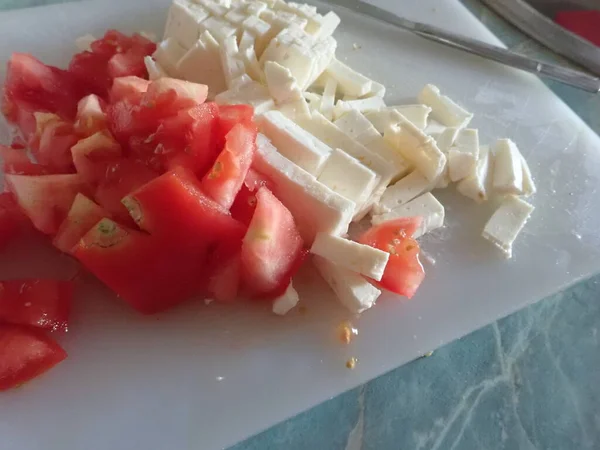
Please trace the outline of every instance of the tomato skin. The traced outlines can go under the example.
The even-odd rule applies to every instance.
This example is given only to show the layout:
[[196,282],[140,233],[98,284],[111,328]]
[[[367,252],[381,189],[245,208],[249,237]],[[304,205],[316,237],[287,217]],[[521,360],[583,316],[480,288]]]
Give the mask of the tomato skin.
[[298,261],[303,259],[303,241],[296,227],[291,212],[265,187],[261,187],[256,194],[257,202],[255,211],[247,232],[244,237],[241,252],[241,275],[244,286],[251,295],[262,298],[272,298],[286,289],[295,271],[299,267]]
[[16,237],[27,220],[27,219],[20,210],[18,205],[12,193],[8,192],[0,193],[0,250],[2,250],[10,241]]
[[234,126],[240,123],[247,125],[253,125],[254,108],[249,105],[239,104],[241,105],[218,105],[219,113],[219,123],[218,132],[221,148],[224,144],[226,135],[229,133]]
[[249,225],[256,207],[256,193],[260,187],[265,186],[271,190],[272,182],[251,168],[248,173],[240,190],[236,197],[234,202],[230,209],[232,216],[237,220],[246,225]]
[[198,273],[200,263],[175,256],[167,242],[148,234],[127,228],[108,219],[103,219],[82,238],[74,249],[73,254],[82,264],[135,309],[143,314],[152,314],[169,309],[186,300],[203,289],[203,281]]
[[74,247],[82,237],[102,219],[110,217],[110,214],[103,208],[82,194],[78,193],[73,202],[67,216],[60,226],[53,240],[53,245],[65,253],[71,253]]
[[416,292],[425,276],[424,270],[419,258],[420,249],[416,240],[411,237],[421,224],[422,217],[410,217],[391,220],[372,227],[359,238],[358,242],[391,253],[383,277],[379,283],[373,282],[390,291],[406,297],[410,299]]
[[67,354],[56,342],[42,331],[35,328],[9,324],[0,324],[0,391],[11,389],[19,386],[46,372],[66,358]]
[[122,76],[114,79],[110,92],[110,98],[113,103],[130,97],[134,98],[138,97],[147,92],[150,82],[137,76]]
[[14,324],[27,325],[54,331],[66,331],[68,327],[68,321],[70,313],[73,293],[73,283],[68,281],[35,279],[19,280],[0,281],[0,321]]
[[256,149],[256,142],[257,130],[255,126],[251,125],[238,124],[227,134],[225,147],[216,160],[211,169],[202,180],[202,189],[211,197],[225,208],[230,209],[242,186],[252,162]]
[[69,65],[68,72],[80,83],[86,87],[86,93],[98,95],[98,96],[106,99],[112,82],[112,78],[108,71],[108,59],[104,56],[88,51],[84,51],[73,56]]

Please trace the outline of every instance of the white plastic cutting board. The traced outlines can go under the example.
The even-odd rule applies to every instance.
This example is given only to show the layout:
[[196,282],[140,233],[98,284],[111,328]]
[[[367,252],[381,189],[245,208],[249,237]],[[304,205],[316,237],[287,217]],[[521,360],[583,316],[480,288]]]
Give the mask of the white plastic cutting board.
[[[453,51],[341,11],[342,25],[337,35],[342,60],[389,86],[388,104],[411,101],[424,83],[432,82],[476,114],[474,122],[484,141],[507,136],[513,137],[529,160],[540,190],[533,201],[538,209],[515,247],[513,260],[506,261],[479,235],[489,211],[451,193],[440,195],[447,207],[447,228],[423,241],[423,248],[437,263],[425,266],[429,276],[412,302],[385,295],[374,308],[355,321],[361,334],[347,347],[335,340],[334,327],[347,316],[321,282],[309,271],[296,283],[308,311],[277,318],[261,307],[228,308],[196,302],[158,318],[144,318],[132,313],[89,276],[79,291],[71,331],[61,340],[71,357],[44,377],[17,390],[0,395],[0,447],[4,450],[118,450],[213,449],[231,444],[389,370],[600,270],[600,210],[598,203],[600,180],[600,139],[536,78]],[[128,32],[140,30],[161,31],[169,0],[112,2],[108,0],[10,12],[0,15],[0,60],[5,61],[13,50],[30,52],[49,63],[64,65],[74,51],[73,38],[89,32],[99,36],[110,26]],[[381,0],[377,3],[401,14],[470,35],[492,43],[500,43],[455,0]],[[0,261],[1,277],[74,273],[76,266],[36,240],[10,250]],[[360,361],[354,372],[344,368],[347,357],[356,356]]]

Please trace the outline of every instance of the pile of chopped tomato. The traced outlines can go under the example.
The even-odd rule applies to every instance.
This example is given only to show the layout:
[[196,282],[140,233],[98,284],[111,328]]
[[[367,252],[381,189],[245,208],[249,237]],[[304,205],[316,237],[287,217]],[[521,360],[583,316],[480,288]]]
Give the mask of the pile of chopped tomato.
[[[291,212],[271,193],[272,181],[252,169],[257,134],[252,107],[246,105],[224,106],[206,102],[207,86],[169,78],[148,81],[143,59],[154,52],[155,44],[138,35],[130,37],[110,30],[103,38],[92,43],[91,51],[75,54],[67,71],[46,65],[27,54],[14,54],[9,62],[2,103],[5,116],[22,135],[9,146],[0,146],[6,192],[0,194],[0,248],[8,244],[24,226],[31,226],[49,238],[57,249],[72,256],[133,308],[145,315],[168,310],[191,298],[209,296],[225,303],[240,297],[270,301],[282,295],[308,254]],[[16,386],[48,370],[66,357],[65,351],[45,332],[67,329],[73,286],[67,281],[33,279],[0,281],[0,390]],[[418,258],[418,245],[410,237],[418,223],[396,223],[394,228],[377,228],[364,235],[361,241],[393,253],[381,285],[410,298],[423,277]]]

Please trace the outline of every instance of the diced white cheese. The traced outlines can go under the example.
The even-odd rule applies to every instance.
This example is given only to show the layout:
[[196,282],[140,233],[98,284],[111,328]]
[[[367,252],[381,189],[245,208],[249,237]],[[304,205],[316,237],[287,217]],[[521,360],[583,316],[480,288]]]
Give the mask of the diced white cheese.
[[311,249],[311,253],[322,257],[335,264],[339,267],[344,268],[371,278],[379,282],[383,276],[390,255],[386,252],[366,245],[355,242],[336,236],[329,235],[324,233],[318,233]]
[[294,28],[302,30],[306,27],[308,21],[304,18],[301,18],[289,12],[279,11],[275,12],[267,9],[260,14],[260,18],[271,25],[271,29],[268,36],[269,41],[272,39],[285,29]]
[[475,168],[472,173],[457,184],[457,190],[462,194],[480,203],[488,199],[488,186],[490,167],[490,154],[488,146],[481,146],[478,160]]
[[339,149],[333,149],[326,162],[321,172],[317,177],[319,181],[344,197],[354,202],[358,210],[366,204],[378,183],[379,179],[378,175],[372,170],[362,164],[356,159]]
[[274,300],[272,308],[273,313],[282,316],[288,313],[292,309],[299,303],[299,296],[297,292],[294,288],[291,281],[284,294]]
[[186,53],[179,61],[176,67],[176,71],[180,77],[188,81],[207,85],[209,89],[208,98],[212,99],[218,94],[226,90],[227,86],[221,60],[220,49],[219,45],[208,32],[202,34],[199,41],[191,48]]
[[86,34],[75,39],[75,44],[78,50],[81,51],[91,51],[91,45],[96,39],[93,35],[89,34]]
[[522,157],[515,143],[509,139],[501,139],[496,142],[494,157],[493,187],[498,192],[502,194],[508,194],[521,195],[523,192],[523,170]]
[[144,56],[144,63],[149,76],[149,80],[153,81],[159,78],[167,76],[166,71],[150,56]]
[[266,3],[259,1],[255,1],[247,3],[246,8],[246,13],[249,15],[258,16],[269,7]]
[[331,11],[323,16],[318,14],[310,18],[306,27],[308,33],[314,36],[315,39],[322,39],[331,36],[339,25],[340,23],[340,17],[332,11]]
[[313,258],[313,262],[317,270],[333,291],[340,302],[344,306],[353,313],[360,313],[372,307],[382,292],[365,279],[365,278],[358,274],[349,270],[339,267],[325,259],[315,255]]
[[245,9],[246,8],[241,7],[229,10],[224,16],[224,19],[232,24],[237,27],[240,27],[244,20],[246,20],[247,16]]
[[408,172],[409,165],[399,152],[388,144],[365,116],[358,111],[352,110],[341,117],[334,122],[341,130],[373,152],[379,155],[390,164],[392,173],[392,181],[399,179]]
[[427,126],[424,129],[424,133],[429,135],[433,137],[437,142],[437,140],[441,134],[448,128],[435,120],[431,119],[432,120],[428,120]]
[[386,90],[385,86],[384,85],[373,80],[372,79],[372,84],[371,89],[362,97],[370,97],[374,96],[383,98],[385,96]]
[[229,8],[226,3],[219,2],[210,0],[193,0],[202,6],[213,16],[217,17],[224,16],[228,12]]
[[220,55],[223,72],[228,89],[232,89],[232,81],[237,78],[245,74],[245,64],[239,57],[239,48],[238,48],[236,36],[233,35],[226,38],[222,43],[220,49]]
[[387,188],[384,192],[380,200],[374,207],[372,211],[374,215],[384,214],[412,200],[427,191],[431,190],[432,186],[432,182],[426,178],[418,171],[414,171],[398,181],[393,185]]
[[275,146],[285,157],[299,166],[314,176],[319,176],[323,169],[332,151],[332,149],[317,138],[306,131],[278,111],[270,111],[257,118],[257,123],[261,132],[268,137]]
[[482,235],[486,239],[493,243],[496,247],[503,251],[505,256],[509,259],[512,255],[512,245],[529,218],[534,209],[532,205],[517,197],[509,195],[505,199],[489,220],[485,226]]
[[242,49],[240,48],[239,56],[243,62],[245,66],[246,71],[255,81],[262,82],[264,79],[264,73],[261,68],[259,63],[255,52],[254,45],[250,45]]
[[288,102],[282,105],[279,105],[278,110],[287,117],[292,120],[296,121],[309,118],[311,113],[308,105],[305,99],[302,96],[301,98],[293,101]]
[[385,103],[381,97],[374,96],[362,99],[350,100],[346,101],[340,100],[338,101],[334,110],[333,115],[335,119],[339,118],[349,111],[354,110],[361,112],[377,111],[385,107]]
[[320,105],[320,111],[328,120],[332,120],[333,116],[333,110],[335,99],[337,87],[337,81],[329,76],[325,84],[325,85]]
[[448,154],[450,150],[454,144],[459,133],[461,129],[457,127],[447,127],[442,131],[436,139],[435,139],[438,147],[443,153]]
[[314,61],[314,56],[310,49],[294,42],[290,43],[285,42],[285,36],[280,34],[272,40],[258,61],[263,65],[267,61],[274,61],[289,69],[292,74],[299,84],[301,89],[304,89],[309,83],[312,73]]
[[322,232],[334,235],[344,235],[347,231],[355,209],[355,204],[351,201],[336,193],[321,183],[313,176],[293,163],[278,152],[266,136],[259,133],[257,140],[257,150],[253,162],[253,168],[273,181],[273,192],[279,200],[283,202],[293,215],[301,235],[306,245],[312,245],[317,232]]
[[253,15],[248,17],[244,20],[242,25],[244,30],[250,33],[255,38],[255,50],[257,57],[260,57],[268,44],[271,36],[270,29],[271,31],[271,25],[263,20],[256,16]]
[[254,81],[253,81],[233,87],[234,88],[218,94],[215,98],[216,104],[250,104],[254,109],[255,115],[260,115],[274,108],[274,103],[266,87],[259,83]]
[[255,39],[248,31],[243,31],[240,39],[239,46],[240,51],[242,51],[250,47],[250,46],[254,47]]
[[285,104],[285,103],[302,99],[302,94],[296,80],[293,76],[290,70],[273,61],[267,61],[264,66],[264,72],[267,86],[271,95],[277,104]]
[[521,153],[522,164],[523,180],[523,196],[528,197],[536,193],[537,190],[528,164]]
[[187,50],[179,44],[174,38],[168,38],[158,43],[156,50],[152,56],[154,60],[160,64],[160,65],[170,76],[175,77],[179,75],[176,68],[178,63],[185,54]]
[[342,93],[352,95],[359,97],[367,94],[372,89],[372,80],[357,72],[336,58],[333,58],[327,67],[326,71],[328,75],[336,80]]
[[442,95],[438,87],[428,83],[418,95],[418,101],[431,107],[432,109],[431,114],[434,119],[446,126],[450,126],[462,128],[467,126],[473,118],[473,115],[457,104],[448,97]]
[[424,129],[427,124],[427,119],[432,109],[425,105],[405,105],[403,106],[388,106],[375,111],[370,111],[366,113],[366,116],[380,133],[383,133],[388,125],[395,124],[401,121],[400,114],[420,129]]
[[443,171],[446,163],[446,156],[440,151],[435,142],[430,136],[425,135],[422,131],[407,120],[403,120],[397,124],[388,126],[384,134],[385,140],[392,146],[401,153],[404,158],[411,163],[427,178],[431,181],[436,180]]
[[315,56],[315,60],[313,66],[311,76],[304,87],[305,89],[317,79],[327,68],[334,57],[337,46],[337,42],[333,37],[329,36],[325,38],[317,40],[315,44],[311,47],[312,52]]
[[224,42],[227,37],[236,35],[238,29],[232,25],[225,20],[214,16],[203,21],[200,26],[200,31],[207,31],[214,37],[216,41],[220,43]]
[[426,193],[405,204],[400,206],[385,214],[372,217],[372,224],[376,225],[393,219],[418,216],[422,217],[422,223],[412,236],[418,238],[438,228],[442,227],[444,223],[445,213],[443,205],[430,193]]
[[202,7],[188,0],[176,0],[170,7],[166,24],[164,38],[174,38],[182,46],[187,49],[193,46],[199,38],[200,30],[200,24],[209,17],[209,12]]
[[479,141],[478,130],[474,129],[460,129],[453,144],[448,153],[448,163],[450,179],[454,182],[461,180],[474,171],[479,155]]
[[241,87],[241,86],[245,84],[254,82],[250,76],[245,73],[235,78],[231,81],[231,89],[237,89]]

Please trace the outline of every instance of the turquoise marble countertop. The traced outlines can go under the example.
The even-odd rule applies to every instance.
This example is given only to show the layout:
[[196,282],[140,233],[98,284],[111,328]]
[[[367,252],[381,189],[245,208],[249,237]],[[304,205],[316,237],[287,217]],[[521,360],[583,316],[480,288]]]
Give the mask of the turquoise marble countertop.
[[[600,449],[600,297],[600,279],[599,275],[471,334],[436,351],[432,356],[415,361],[309,410],[235,446],[231,450],[303,449],[344,450],[559,450]],[[464,4],[511,48],[525,54],[556,61],[560,59],[509,25],[476,0],[463,0]],[[548,86],[600,134],[600,98],[550,81]],[[0,10],[55,3],[63,0],[0,0]]]

